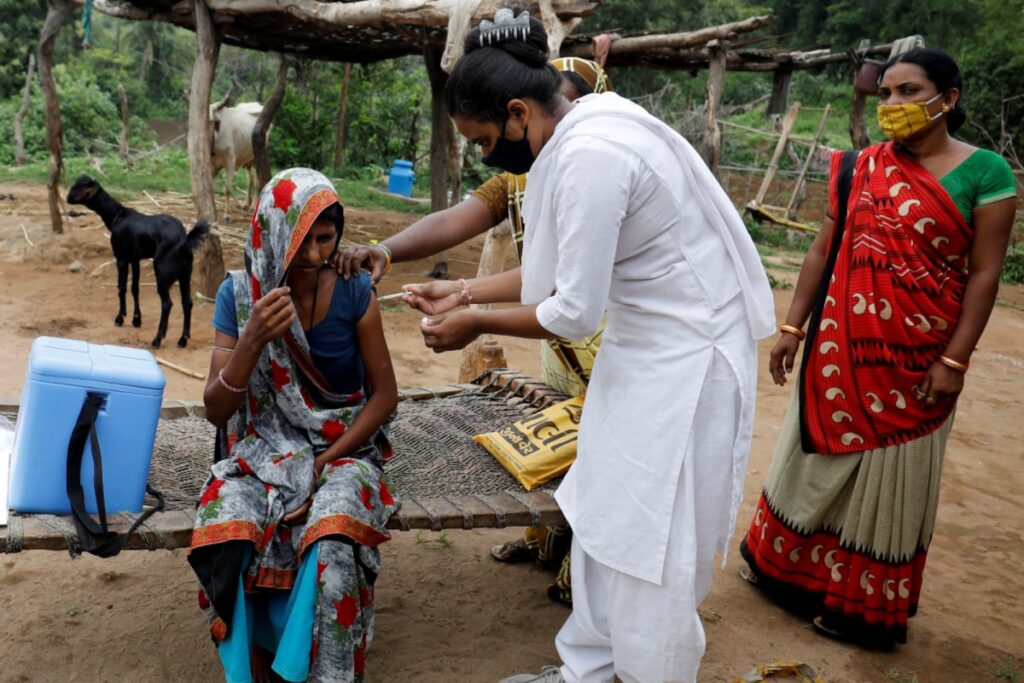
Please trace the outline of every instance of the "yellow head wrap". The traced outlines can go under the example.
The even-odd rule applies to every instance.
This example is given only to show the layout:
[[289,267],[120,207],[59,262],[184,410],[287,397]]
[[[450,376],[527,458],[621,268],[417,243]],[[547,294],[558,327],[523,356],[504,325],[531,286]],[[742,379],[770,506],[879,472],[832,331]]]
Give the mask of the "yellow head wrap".
[[590,85],[595,93],[601,93],[613,90],[611,82],[606,72],[594,61],[578,57],[565,57],[552,60],[551,64],[561,72],[570,72],[578,75]]

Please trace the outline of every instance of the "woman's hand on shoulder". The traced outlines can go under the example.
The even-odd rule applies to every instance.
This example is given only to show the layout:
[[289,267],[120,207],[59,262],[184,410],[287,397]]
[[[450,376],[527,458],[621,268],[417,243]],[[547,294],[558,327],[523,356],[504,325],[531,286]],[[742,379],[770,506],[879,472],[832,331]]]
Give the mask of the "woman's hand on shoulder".
[[362,270],[369,271],[372,283],[377,284],[384,274],[387,263],[387,257],[383,250],[369,245],[357,245],[344,250],[336,258],[336,269],[339,275],[346,281],[352,278],[358,278]]
[[428,315],[442,315],[463,304],[463,288],[459,282],[448,280],[436,280],[425,284],[410,284],[402,286],[403,294],[403,300],[407,305]]
[[246,326],[243,335],[248,336],[252,342],[261,348],[269,342],[279,338],[288,330],[295,316],[295,309],[290,294],[290,288],[286,286],[273,289],[255,303],[250,314],[249,321]]

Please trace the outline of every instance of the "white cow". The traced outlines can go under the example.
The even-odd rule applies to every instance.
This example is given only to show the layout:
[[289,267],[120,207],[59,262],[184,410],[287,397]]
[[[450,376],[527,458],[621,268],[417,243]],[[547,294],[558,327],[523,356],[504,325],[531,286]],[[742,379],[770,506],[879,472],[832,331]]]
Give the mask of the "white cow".
[[222,168],[226,170],[225,192],[227,211],[231,210],[231,195],[235,171],[240,168],[246,168],[248,181],[246,207],[250,207],[256,182],[252,141],[252,133],[263,106],[257,102],[248,102],[229,107],[226,98],[210,106],[210,120],[213,144],[212,154],[213,172],[215,178]]

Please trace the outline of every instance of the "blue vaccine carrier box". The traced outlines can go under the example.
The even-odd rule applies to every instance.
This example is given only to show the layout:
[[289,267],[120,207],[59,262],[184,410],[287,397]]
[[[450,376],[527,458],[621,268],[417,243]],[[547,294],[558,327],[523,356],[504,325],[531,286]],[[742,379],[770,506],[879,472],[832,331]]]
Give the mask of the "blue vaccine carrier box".
[[[144,350],[50,337],[39,337],[33,342],[16,426],[9,484],[9,507],[23,513],[71,514],[71,507],[68,499],[66,466],[69,440],[87,395],[98,394],[103,401],[95,426],[102,456],[103,488],[106,512],[141,512],[166,380],[152,355]],[[87,439],[82,461],[81,477],[87,512],[97,514],[91,445]]]

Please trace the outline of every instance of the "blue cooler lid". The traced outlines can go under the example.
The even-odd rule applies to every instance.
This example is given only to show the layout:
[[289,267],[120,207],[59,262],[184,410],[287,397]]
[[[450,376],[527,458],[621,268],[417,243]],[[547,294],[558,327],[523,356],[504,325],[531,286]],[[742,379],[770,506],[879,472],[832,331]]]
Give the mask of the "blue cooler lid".
[[167,382],[152,354],[144,350],[119,346],[94,344],[83,341],[43,336],[34,340],[29,357],[29,371],[33,376],[46,381],[65,383],[99,382],[162,392]]

